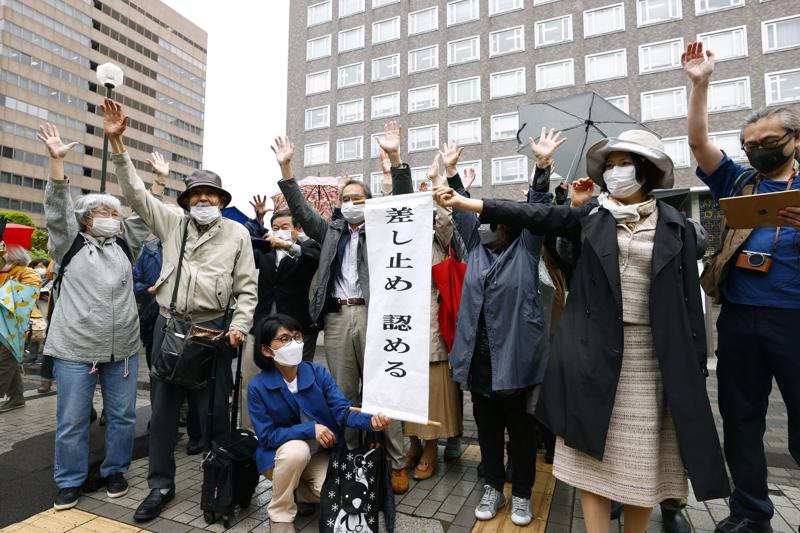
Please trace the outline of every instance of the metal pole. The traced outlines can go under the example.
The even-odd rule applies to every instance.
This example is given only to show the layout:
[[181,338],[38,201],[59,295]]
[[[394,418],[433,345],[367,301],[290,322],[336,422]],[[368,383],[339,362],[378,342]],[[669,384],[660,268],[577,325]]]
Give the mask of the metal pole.
[[[109,143],[108,138],[104,131],[103,140],[103,150],[101,168],[100,193],[105,193],[106,189],[107,161],[108,157],[108,145]],[[106,84],[106,97],[111,98],[112,94],[113,86],[109,84]]]

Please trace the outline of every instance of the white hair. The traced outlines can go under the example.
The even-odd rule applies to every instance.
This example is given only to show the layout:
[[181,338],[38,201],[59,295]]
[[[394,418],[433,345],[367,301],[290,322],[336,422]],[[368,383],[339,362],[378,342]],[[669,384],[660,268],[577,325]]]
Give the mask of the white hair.
[[26,266],[30,263],[31,259],[29,253],[25,249],[17,245],[13,245],[8,248],[6,255],[6,262],[14,264],[20,266]]
[[82,229],[85,225],[85,221],[94,209],[103,208],[113,209],[120,213],[122,208],[120,201],[114,196],[107,194],[92,193],[80,197],[76,202],[74,211],[77,222]]

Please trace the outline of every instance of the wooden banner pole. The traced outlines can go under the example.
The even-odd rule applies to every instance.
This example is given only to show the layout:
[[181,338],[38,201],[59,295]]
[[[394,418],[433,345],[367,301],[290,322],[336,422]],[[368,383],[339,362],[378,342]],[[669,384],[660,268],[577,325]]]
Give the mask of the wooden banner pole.
[[[433,427],[437,427],[437,428],[441,427],[441,423],[436,421],[428,420],[426,425]],[[355,412],[361,413],[362,409],[358,407],[350,407],[350,411]]]

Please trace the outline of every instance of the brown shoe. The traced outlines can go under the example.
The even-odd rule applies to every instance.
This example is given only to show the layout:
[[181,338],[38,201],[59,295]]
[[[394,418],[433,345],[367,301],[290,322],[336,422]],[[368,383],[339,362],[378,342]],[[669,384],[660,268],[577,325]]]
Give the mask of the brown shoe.
[[37,388],[37,392],[41,394],[47,393],[51,391],[52,390],[53,380],[51,379],[42,379],[41,382],[40,386]]
[[406,468],[412,470],[415,468],[421,457],[423,453],[423,448],[420,446],[417,450],[412,446],[409,450],[406,459]]
[[425,459],[420,460],[417,465],[413,472],[413,480],[423,480],[428,479],[433,476],[436,471],[438,462],[434,457],[433,463]]
[[392,490],[394,494],[403,494],[408,491],[409,487],[409,480],[407,472],[405,468],[400,469],[392,469],[391,482]]

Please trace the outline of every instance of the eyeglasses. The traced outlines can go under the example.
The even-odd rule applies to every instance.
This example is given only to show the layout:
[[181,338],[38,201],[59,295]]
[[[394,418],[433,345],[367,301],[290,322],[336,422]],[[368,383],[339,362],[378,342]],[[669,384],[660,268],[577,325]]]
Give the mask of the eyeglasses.
[[788,130],[784,135],[778,138],[774,137],[769,137],[763,140],[759,143],[755,142],[746,142],[741,145],[742,149],[747,153],[749,153],[759,148],[771,149],[776,147],[789,135],[796,132],[793,130]]
[[284,346],[292,341],[299,343],[303,342],[304,338],[303,333],[297,333],[293,335],[285,334],[280,336],[274,339],[273,342],[277,341],[279,343]]

